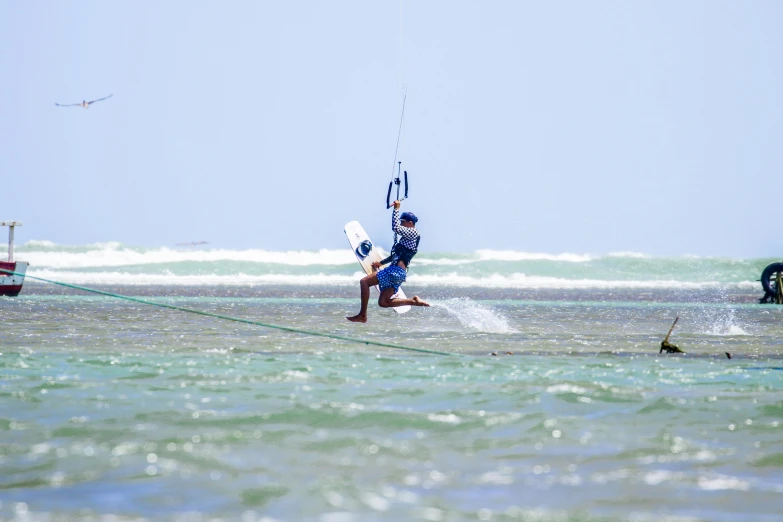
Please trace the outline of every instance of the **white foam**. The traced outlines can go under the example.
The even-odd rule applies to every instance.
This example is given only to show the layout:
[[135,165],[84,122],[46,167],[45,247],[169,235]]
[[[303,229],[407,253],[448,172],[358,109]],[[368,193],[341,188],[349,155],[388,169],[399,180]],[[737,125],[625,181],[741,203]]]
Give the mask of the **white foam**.
[[443,301],[431,303],[430,305],[443,309],[458,320],[464,327],[483,332],[492,333],[514,333],[515,331],[509,324],[507,319],[495,311],[481,304],[475,302],[468,298],[456,298]]
[[664,482],[672,479],[674,475],[671,471],[665,470],[655,470],[646,473],[643,478],[644,482],[649,485],[658,485]]
[[711,491],[732,490],[746,491],[750,489],[750,482],[734,477],[723,475],[716,475],[713,477],[700,477],[698,480],[699,487],[703,490]]
[[593,259],[590,255],[584,254],[563,253],[559,254],[534,253],[517,251],[501,250],[477,250],[476,253],[481,261],[525,261],[536,260],[559,261],[578,263],[591,261]]
[[[156,274],[134,273],[122,271],[89,272],[67,271],[52,269],[41,269],[32,263],[28,275],[74,284],[86,285],[93,284],[164,285],[197,286],[226,285],[232,286],[273,284],[278,285],[333,285],[338,286],[355,285],[365,274],[357,271],[350,275],[318,273],[312,274],[275,274],[253,275],[244,273],[222,274],[198,274],[176,275],[168,271]],[[408,275],[408,284],[426,287],[522,289],[538,290],[555,289],[575,289],[579,290],[600,289],[614,290],[631,289],[671,289],[684,290],[736,288],[740,289],[756,289],[757,283],[751,282],[727,283],[705,282],[699,283],[676,281],[613,281],[526,276],[522,274],[503,275],[495,274],[485,277],[472,277],[455,274],[442,275]]]
[[23,245],[24,248],[34,248],[38,247],[51,248],[58,246],[57,244],[51,241],[47,240],[27,240]]
[[245,286],[268,285],[322,285],[351,286],[356,285],[364,274],[358,272],[351,276],[341,275],[311,274],[307,275],[272,274],[258,275],[239,274],[223,275],[207,274],[175,275],[170,273],[156,274],[144,274],[121,272],[63,272],[51,270],[28,270],[28,275],[75,285],[129,285],[133,286],[146,285],[181,286]]
[[607,257],[622,258],[648,259],[652,259],[652,256],[647,254],[635,252],[615,252],[607,254]]
[[428,286],[471,287],[525,289],[687,289],[736,288],[755,289],[758,284],[750,281],[731,283],[711,282],[688,282],[672,280],[647,281],[629,280],[570,279],[541,276],[528,276],[522,273],[516,273],[508,275],[493,274],[485,277],[472,277],[451,273],[446,275],[423,275],[413,274],[408,277],[409,283],[419,285]]
[[427,258],[417,256],[414,261],[416,265],[425,266],[459,266],[478,263],[480,259],[455,259]]
[[[29,240],[18,254],[33,265],[48,268],[90,268],[193,262],[237,261],[241,262],[270,263],[295,266],[326,265],[345,265],[357,262],[351,249],[332,249],[285,251],[272,251],[261,249],[235,250],[227,249],[194,249],[164,247],[149,249],[128,247],[117,242],[99,243],[74,247],[62,246],[63,250],[52,250],[61,245],[45,240]],[[458,266],[491,261],[557,261],[578,263],[592,260],[591,256],[570,253],[552,254],[511,251],[478,250],[474,253],[463,254],[463,258],[420,256],[416,257],[416,264],[423,266]],[[387,253],[379,247],[380,254],[385,257]]]
[[714,324],[712,330],[706,333],[717,336],[745,336],[750,334],[744,330],[739,326],[732,324],[722,324]]
[[586,389],[576,385],[566,384],[559,384],[557,385],[549,386],[546,391],[553,394],[560,393],[584,394],[588,391]]
[[34,250],[17,255],[34,266],[58,269],[115,267],[137,265],[164,264],[183,262],[226,262],[231,261],[278,264],[293,266],[328,265],[346,265],[356,263],[356,256],[349,249],[332,250],[302,251],[230,250],[187,250],[164,248],[144,251],[121,247],[115,244],[94,245],[86,252],[40,251]]
[[703,334],[718,336],[744,336],[749,335],[738,323],[734,309],[719,310],[704,308],[697,318],[697,324],[702,325],[701,329]]

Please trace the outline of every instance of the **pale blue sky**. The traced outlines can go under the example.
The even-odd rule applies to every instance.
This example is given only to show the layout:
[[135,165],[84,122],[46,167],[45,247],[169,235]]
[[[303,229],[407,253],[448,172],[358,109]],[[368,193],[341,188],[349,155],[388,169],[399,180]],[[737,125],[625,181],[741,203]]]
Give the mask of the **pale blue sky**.
[[[390,242],[384,198],[391,171],[404,85],[408,90],[403,161],[411,177],[411,193],[403,208],[419,214],[423,251],[468,251],[487,248],[557,253],[634,251],[660,255],[782,256],[783,244],[775,232],[782,136],[783,3],[768,1],[529,2],[519,1],[261,2],[241,1],[55,2],[2,0],[0,23],[0,169],[5,185],[0,218],[23,220],[17,240],[42,239],[69,244],[115,241],[150,247],[200,239],[225,248],[308,249],[345,247],[344,222],[359,219],[378,243]],[[115,97],[86,109],[54,106],[109,95]]]

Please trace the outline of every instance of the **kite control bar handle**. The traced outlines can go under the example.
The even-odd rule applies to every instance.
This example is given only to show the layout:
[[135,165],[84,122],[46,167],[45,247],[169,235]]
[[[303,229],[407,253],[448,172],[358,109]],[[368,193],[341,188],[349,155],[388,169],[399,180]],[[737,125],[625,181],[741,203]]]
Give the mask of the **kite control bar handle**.
[[387,205],[386,207],[388,210],[391,206],[390,201],[390,197],[393,184],[393,181],[389,183],[386,200]]
[[407,171],[404,171],[404,182],[405,186],[404,193],[404,197],[402,198],[399,197],[400,191],[400,186],[401,182],[399,176],[389,183],[386,200],[387,205],[387,209],[391,208],[391,194],[393,185],[397,184],[397,200],[400,201],[407,199],[409,186],[408,183],[408,178]]

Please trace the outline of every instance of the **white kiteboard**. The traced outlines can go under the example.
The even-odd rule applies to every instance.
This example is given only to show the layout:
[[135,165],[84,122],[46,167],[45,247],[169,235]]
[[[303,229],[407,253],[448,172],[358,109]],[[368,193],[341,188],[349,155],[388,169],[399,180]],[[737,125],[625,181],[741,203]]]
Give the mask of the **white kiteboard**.
[[[358,221],[351,221],[345,225],[344,230],[353,251],[364,271],[368,275],[373,274],[372,262],[376,261],[380,262],[382,258],[381,254],[376,248],[363,228]],[[398,313],[404,313],[410,310],[410,304],[405,306],[393,307],[393,310]],[[400,286],[398,292],[392,297],[396,299],[407,299],[404,292]],[[377,284],[374,288],[379,291]]]

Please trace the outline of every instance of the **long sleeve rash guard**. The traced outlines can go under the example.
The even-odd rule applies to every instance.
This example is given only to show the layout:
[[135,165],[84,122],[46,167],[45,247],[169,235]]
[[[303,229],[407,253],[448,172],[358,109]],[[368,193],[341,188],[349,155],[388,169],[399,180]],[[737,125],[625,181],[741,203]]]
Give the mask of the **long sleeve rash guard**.
[[[397,244],[393,248],[390,256],[382,261],[382,265],[388,262],[395,265],[402,257],[405,262],[406,266],[409,264],[410,260],[417,251],[420,239],[420,235],[418,231],[415,227],[406,227],[401,225],[400,213],[399,209],[394,209],[392,215],[392,229],[399,237]],[[410,251],[407,256],[400,252],[398,246],[400,245]]]

